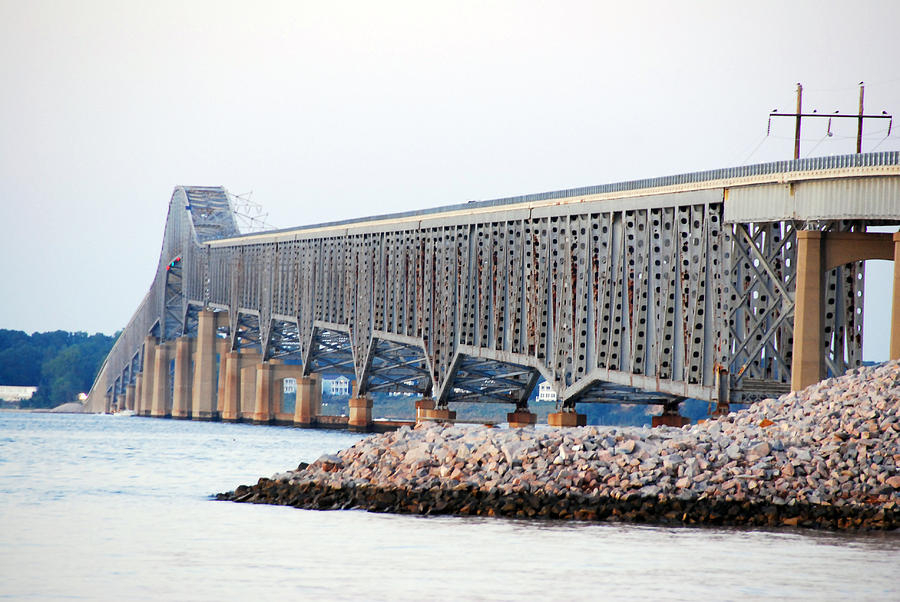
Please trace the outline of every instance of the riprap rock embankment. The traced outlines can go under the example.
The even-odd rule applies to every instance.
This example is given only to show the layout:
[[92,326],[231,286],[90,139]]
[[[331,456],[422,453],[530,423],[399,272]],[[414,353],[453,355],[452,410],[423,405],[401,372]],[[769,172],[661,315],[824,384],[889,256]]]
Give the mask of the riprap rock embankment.
[[900,521],[900,365],[897,361],[860,369],[718,419],[680,429],[611,427],[499,429],[468,425],[421,425],[367,438],[340,453],[217,497],[221,499],[321,509],[359,508],[383,512],[503,516],[672,523],[895,529]]

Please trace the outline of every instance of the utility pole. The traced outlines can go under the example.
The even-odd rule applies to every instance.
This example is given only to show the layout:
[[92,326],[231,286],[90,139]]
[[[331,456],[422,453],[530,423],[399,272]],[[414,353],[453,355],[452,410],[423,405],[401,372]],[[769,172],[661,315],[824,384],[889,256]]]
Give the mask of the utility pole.
[[862,142],[863,125],[864,103],[864,83],[860,81],[859,88],[858,126],[857,139],[856,154],[861,154]]
[[[888,137],[892,128],[892,116],[883,111],[880,115],[864,113],[864,83],[860,81],[859,102],[858,114],[842,114],[838,112],[831,114],[819,114],[814,111],[810,113],[802,113],[802,85],[798,82],[796,92],[796,113],[779,113],[777,109],[769,114],[769,130],[771,130],[771,117],[795,117],[794,159],[800,159],[800,143],[802,118],[811,117],[844,118],[858,119],[856,154],[862,153],[862,144],[863,124],[865,119],[889,119]],[[829,133],[830,131],[830,120],[829,122]]]
[[794,155],[794,159],[800,159],[800,142],[801,132],[802,110],[802,85],[798,81],[796,92],[796,113],[795,134]]

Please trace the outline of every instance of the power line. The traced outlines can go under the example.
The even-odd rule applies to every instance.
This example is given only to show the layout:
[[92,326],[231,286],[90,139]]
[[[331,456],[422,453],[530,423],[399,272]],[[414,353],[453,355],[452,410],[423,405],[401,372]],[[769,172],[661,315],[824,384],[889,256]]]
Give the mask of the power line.
[[767,133],[767,135],[763,137],[760,141],[753,149],[741,162],[742,164],[746,164],[749,159],[759,150],[769,137]]
[[857,120],[856,153],[862,153],[863,125],[865,119],[889,119],[888,136],[892,125],[892,116],[883,111],[880,115],[864,113],[864,84],[860,81],[859,88],[859,106],[858,113],[854,115],[836,112],[832,114],[806,113],[802,112],[802,94],[803,88],[802,84],[797,83],[796,112],[792,113],[779,113],[777,109],[773,110],[769,115],[769,122],[768,131],[771,132],[771,118],[776,117],[791,117],[795,118],[794,153],[794,159],[800,159],[801,127],[803,118],[821,117],[827,117],[829,121],[828,133],[831,133],[831,119],[852,118]]

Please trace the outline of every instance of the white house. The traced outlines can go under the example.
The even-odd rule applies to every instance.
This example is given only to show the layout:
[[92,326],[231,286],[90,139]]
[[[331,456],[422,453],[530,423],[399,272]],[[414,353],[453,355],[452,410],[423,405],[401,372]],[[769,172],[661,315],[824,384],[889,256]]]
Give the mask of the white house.
[[348,396],[350,393],[350,379],[344,376],[340,376],[335,379],[323,379],[322,383],[323,389],[323,393],[328,393],[334,396]]
[[22,386],[0,385],[0,400],[13,402],[17,402],[30,399],[37,390],[37,386]]
[[549,382],[545,381],[542,381],[539,386],[537,400],[539,402],[556,402],[558,399],[557,393],[553,389]]

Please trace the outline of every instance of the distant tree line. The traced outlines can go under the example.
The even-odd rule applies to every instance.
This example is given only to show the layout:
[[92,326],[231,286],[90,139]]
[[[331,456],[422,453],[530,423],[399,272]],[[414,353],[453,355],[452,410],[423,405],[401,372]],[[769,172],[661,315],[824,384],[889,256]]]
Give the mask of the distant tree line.
[[100,333],[92,335],[82,332],[58,331],[28,334],[21,331],[0,329],[0,385],[38,386],[38,390],[31,399],[22,402],[22,407],[45,408],[76,400],[79,393],[89,391],[103,361],[119,334],[108,336]]

